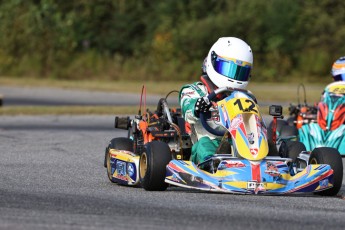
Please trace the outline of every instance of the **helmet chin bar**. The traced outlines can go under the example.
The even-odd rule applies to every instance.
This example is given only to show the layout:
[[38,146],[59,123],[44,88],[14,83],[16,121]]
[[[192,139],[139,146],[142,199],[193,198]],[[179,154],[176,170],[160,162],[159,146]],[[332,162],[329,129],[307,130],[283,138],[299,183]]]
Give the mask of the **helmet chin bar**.
[[[246,89],[247,84],[248,86],[248,81],[244,82],[238,81],[231,79],[227,78],[229,79],[226,79],[226,81],[223,81],[226,85],[224,86],[228,87],[243,89]],[[223,86],[225,85],[221,85],[220,87],[225,87]],[[225,83],[230,83],[228,84]]]
[[228,79],[228,81],[235,83],[239,85],[242,85],[243,83],[244,82],[237,81],[231,80],[233,79]]
[[218,81],[213,80],[216,79],[208,74],[209,77],[212,83],[216,85],[218,88],[227,87],[242,89],[244,89],[245,90],[248,84],[248,81],[239,81],[232,79],[226,77],[218,74]]

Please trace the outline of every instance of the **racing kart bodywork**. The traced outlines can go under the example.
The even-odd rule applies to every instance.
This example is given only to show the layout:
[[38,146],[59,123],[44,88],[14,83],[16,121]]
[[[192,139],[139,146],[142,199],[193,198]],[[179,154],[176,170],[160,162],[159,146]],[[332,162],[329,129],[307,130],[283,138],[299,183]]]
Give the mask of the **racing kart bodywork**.
[[258,162],[250,161],[246,159],[240,159],[235,157],[223,156],[217,155],[204,164],[211,164],[218,161],[219,163],[214,173],[210,173],[203,170],[192,162],[188,161],[184,161],[172,160],[167,167],[167,175],[165,182],[178,186],[208,191],[247,194],[275,194],[296,193],[315,192],[327,189],[333,187],[333,171],[329,165],[309,165],[302,171],[298,173],[291,173],[291,169],[288,165],[289,159],[276,158],[272,157],[268,157]]
[[[189,160],[191,144],[186,130],[180,131],[189,125],[176,121],[182,118],[180,113],[172,115],[168,107],[163,108],[162,120],[168,120],[166,130],[158,130],[161,135],[156,136],[152,133],[153,129],[149,129],[149,124],[144,131],[139,124],[140,120],[129,120],[123,128],[127,129],[134,128],[134,138],[113,139],[106,150],[105,161],[109,179],[113,182],[129,185],[140,185],[146,190],[165,190],[170,185],[199,190],[229,193],[250,194],[277,194],[300,193],[316,193],[322,195],[337,195],[342,183],[343,167],[339,153],[331,148],[317,148],[312,151],[305,151],[305,147],[299,142],[290,141],[285,143],[271,143],[267,138],[267,128],[254,98],[248,91],[229,88],[220,88],[208,96],[210,100],[217,100],[217,110],[223,129],[213,129],[208,124],[209,117],[201,112],[200,118],[205,129],[215,135],[231,139],[232,147],[229,152],[218,153],[198,165]],[[274,117],[281,116],[281,111],[271,113]],[[151,135],[151,138],[137,139],[143,135]],[[223,95],[223,99],[219,101],[217,95]],[[275,110],[280,107],[271,107]]]
[[108,171],[109,179],[113,182],[126,185],[131,185],[133,186],[139,184],[139,175],[138,168],[140,155],[136,155],[129,151],[114,149],[109,149],[108,152],[109,156],[105,156],[110,159],[106,161],[106,166]]

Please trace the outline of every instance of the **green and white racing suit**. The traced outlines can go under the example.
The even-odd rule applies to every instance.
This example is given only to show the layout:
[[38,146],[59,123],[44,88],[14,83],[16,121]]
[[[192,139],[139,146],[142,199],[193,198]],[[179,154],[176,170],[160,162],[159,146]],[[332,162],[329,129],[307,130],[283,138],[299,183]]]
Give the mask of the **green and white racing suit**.
[[[201,82],[196,82],[191,84],[186,85],[181,88],[179,96],[179,102],[182,110],[182,114],[186,122],[190,123],[191,131],[190,135],[193,144],[192,149],[191,158],[190,160],[197,164],[202,162],[206,160],[210,156],[214,155],[221,141],[221,137],[216,136],[210,133],[204,129],[199,118],[195,116],[194,111],[195,104],[198,98],[209,95],[206,86]],[[219,129],[224,129],[220,124],[219,119],[210,117],[212,118],[207,121],[212,128]],[[215,108],[211,108],[210,111],[215,110]]]

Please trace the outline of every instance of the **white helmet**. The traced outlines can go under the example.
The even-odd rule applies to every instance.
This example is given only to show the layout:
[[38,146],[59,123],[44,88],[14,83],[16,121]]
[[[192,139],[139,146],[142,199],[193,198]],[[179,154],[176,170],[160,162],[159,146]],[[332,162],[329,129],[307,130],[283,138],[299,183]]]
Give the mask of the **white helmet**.
[[233,37],[222,37],[224,38],[219,38],[217,42],[212,46],[208,54],[206,64],[206,72],[209,77],[214,84],[218,87],[231,87],[236,88],[245,89],[248,83],[253,63],[253,56],[252,51],[250,47],[247,43],[240,39]]
[[333,77],[334,81],[345,81],[345,56],[343,57],[341,57],[333,63],[331,73]]

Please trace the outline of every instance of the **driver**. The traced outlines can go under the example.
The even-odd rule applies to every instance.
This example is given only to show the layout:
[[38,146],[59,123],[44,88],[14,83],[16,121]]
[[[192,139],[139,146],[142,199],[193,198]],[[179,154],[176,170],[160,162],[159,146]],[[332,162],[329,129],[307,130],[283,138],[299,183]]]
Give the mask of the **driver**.
[[[326,86],[325,91],[327,90],[328,91],[331,89],[336,87],[337,86],[343,85],[342,88],[344,87],[345,83],[345,56],[343,57],[341,57],[333,63],[331,73],[334,80],[335,81]],[[340,92],[338,93],[345,94],[345,92]],[[323,101],[323,96],[322,99]]]
[[341,57],[333,63],[331,73],[334,81],[326,86],[323,92],[321,97],[321,101],[318,105],[315,110],[317,115],[317,119],[318,123],[323,130],[329,129],[333,130],[340,126],[341,124],[345,124],[345,120],[342,114],[344,106],[345,98],[345,57]]
[[331,73],[333,77],[334,81],[345,81],[345,56],[343,57],[341,57],[333,63]]
[[[190,135],[193,143],[191,157],[191,161],[197,164],[203,162],[217,152],[222,153],[223,146],[229,145],[229,142],[221,142],[222,137],[215,136],[204,129],[199,118],[200,114],[205,112],[214,110],[210,101],[208,100],[207,95],[216,89],[222,87],[228,87],[245,89],[249,80],[253,63],[253,56],[252,51],[249,45],[241,39],[233,37],[221,37],[213,45],[204,61],[202,68],[203,73],[199,81],[194,83],[183,86],[180,91],[179,98],[179,102],[181,106],[184,119],[190,126]],[[207,122],[213,128],[223,129],[217,118],[212,116]]]

